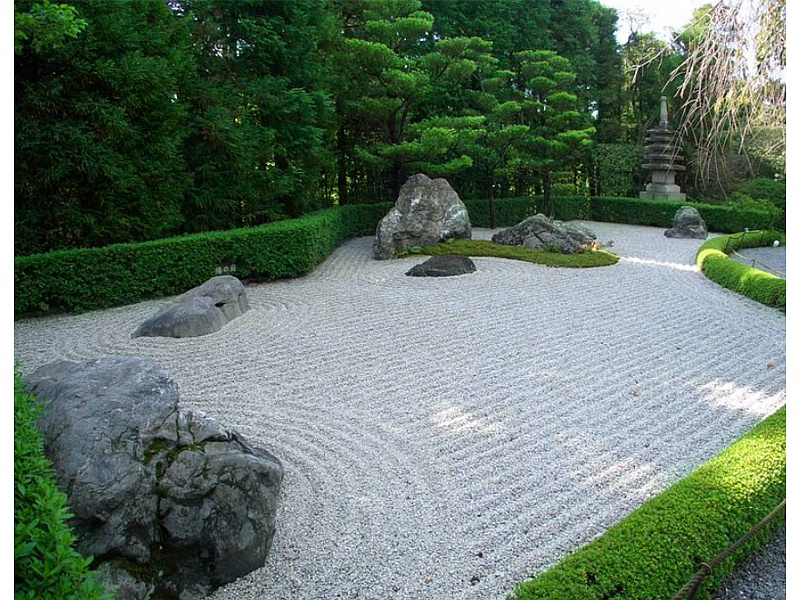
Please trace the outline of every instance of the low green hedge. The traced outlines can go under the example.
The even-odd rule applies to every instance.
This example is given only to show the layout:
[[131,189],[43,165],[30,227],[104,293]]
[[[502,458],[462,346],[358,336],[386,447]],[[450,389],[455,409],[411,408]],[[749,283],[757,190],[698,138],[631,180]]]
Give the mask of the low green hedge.
[[185,236],[135,244],[122,244],[99,248],[70,250],[15,258],[14,273],[15,315],[62,311],[77,312],[135,303],[146,299],[176,295],[200,284],[216,274],[231,273],[242,279],[269,280],[298,276],[307,273],[328,256],[336,246],[349,237],[365,234],[383,206],[324,210],[301,218],[272,223],[260,227]]
[[[711,204],[614,197],[556,196],[553,200],[553,218],[563,221],[578,220],[589,220],[601,222],[633,224],[668,228],[672,227],[675,214],[681,206],[692,206],[697,208],[711,232],[732,233],[750,229],[768,229],[780,222],[780,211],[776,209],[744,209],[737,207]],[[517,224],[529,216],[541,212],[542,198],[538,196],[495,200],[496,227],[507,227]],[[464,200],[473,227],[489,227],[489,200]]]
[[[536,203],[533,197],[519,197],[517,198],[506,198],[494,200],[495,222],[496,227],[508,227],[516,224],[528,217],[536,214]],[[474,199],[472,200],[463,200],[469,214],[470,222],[472,227],[487,228],[491,227],[490,206],[490,199]]]
[[82,557],[74,547],[76,540],[68,524],[69,513],[66,495],[58,490],[51,462],[44,456],[44,442],[36,424],[40,412],[35,398],[25,393],[19,375],[15,372],[14,381],[14,600],[112,600],[90,570],[91,559]]
[[779,209],[745,209],[729,206],[698,203],[611,197],[592,197],[591,202],[591,221],[634,224],[668,228],[673,226],[674,215],[681,206],[691,206],[697,209],[710,231],[722,233],[733,233],[742,231],[746,228],[753,229],[772,229],[779,220]]
[[[784,500],[786,495],[786,411],[783,407],[717,456],[690,475],[643,505],[599,538],[564,559],[554,567],[535,578],[520,584],[511,596],[515,600],[601,600],[615,598],[634,600],[670,599],[694,576],[701,562],[710,562],[739,540]],[[736,564],[766,542],[771,531],[782,523],[782,519],[778,519],[770,526],[712,572],[707,580],[701,597],[708,598],[708,589],[717,589]]]
[[786,281],[776,276],[730,259],[729,252],[743,248],[763,246],[771,246],[776,239],[782,244],[786,243],[785,235],[776,231],[760,231],[724,236],[720,236],[707,240],[700,248],[696,256],[696,264],[709,279],[729,289],[768,306],[776,307],[785,312],[786,308]]
[[[373,235],[379,221],[391,207],[391,202],[369,205],[351,205],[327,209],[295,219],[272,223],[259,227],[185,236],[135,244],[122,244],[99,248],[70,250],[14,258],[14,313],[16,317],[54,312],[79,312],[135,303],[143,300],[179,294],[200,284],[216,274],[229,273],[246,280],[272,280],[306,274],[326,258],[337,245],[352,237]],[[580,219],[671,227],[674,214],[683,203],[617,198],[589,198],[581,196],[554,197],[554,218],[565,221]],[[696,204],[711,231],[730,232],[763,227],[770,215],[758,210],[735,210],[730,207]],[[496,227],[506,227],[514,225],[537,212],[541,202],[540,196],[495,200]],[[489,200],[466,200],[473,227],[490,227]]]

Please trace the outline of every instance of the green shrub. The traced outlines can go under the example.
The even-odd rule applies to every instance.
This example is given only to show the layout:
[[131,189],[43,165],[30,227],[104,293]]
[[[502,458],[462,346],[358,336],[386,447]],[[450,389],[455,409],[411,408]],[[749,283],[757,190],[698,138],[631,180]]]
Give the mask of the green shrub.
[[66,497],[57,487],[52,465],[44,454],[44,441],[36,425],[39,411],[35,398],[25,393],[19,375],[15,372],[14,381],[14,599],[47,600],[74,600],[111,599],[89,569],[92,559],[81,556],[74,548],[75,538],[68,524],[70,516]]
[[734,193],[739,193],[757,200],[763,200],[768,202],[780,211],[780,220],[774,225],[785,232],[786,228],[786,182],[773,179],[765,178],[757,178],[743,181],[736,185],[734,189]]
[[[709,562],[738,541],[786,498],[786,411],[783,407],[709,462],[658,496],[647,502],[596,540],[562,560],[559,564],[535,578],[519,585],[512,596],[517,600],[599,600],[619,597],[629,600],[650,600],[673,597],[698,569],[700,562]],[[702,592],[708,597],[708,589],[716,589],[734,566],[756,548],[764,545],[771,530],[780,525],[779,519],[711,573]]]
[[[778,210],[759,203],[752,203],[747,206],[728,206],[687,202],[648,200],[635,198],[605,197],[563,196],[553,198],[554,218],[562,221],[581,220],[642,225],[667,228],[672,227],[675,214],[681,206],[693,206],[698,209],[710,231],[725,233],[741,232],[745,229],[770,229],[781,219]],[[540,211],[542,197],[522,197],[495,200],[496,227],[513,226]],[[489,227],[489,200],[467,200],[463,202],[468,210],[472,227]]]
[[[541,196],[531,197],[525,197],[497,199],[494,201],[495,207],[495,223],[497,228],[514,226],[527,218],[540,212],[543,200]],[[553,197],[554,219],[563,221],[574,220],[587,220],[591,219],[590,199],[585,196],[566,195]],[[488,199],[464,200],[473,227],[490,228],[490,204]]]
[[379,222],[389,211],[393,207],[393,203],[387,202],[382,203],[358,205],[346,205],[341,207],[343,221],[345,225],[345,239],[374,235]]
[[591,210],[591,206],[592,200],[586,196],[564,196],[553,198],[553,205],[554,211],[553,218],[560,221],[581,220],[590,220],[592,215]]
[[771,229],[779,218],[778,209],[762,208],[740,208],[729,206],[684,202],[608,197],[592,197],[591,202],[591,220],[604,222],[633,224],[669,228],[673,225],[674,215],[681,206],[692,206],[697,209],[710,231],[725,233],[741,232],[745,229]]
[[591,171],[596,193],[611,197],[629,197],[640,189],[644,173],[641,167],[643,160],[643,147],[638,144],[605,144],[599,143],[594,145],[590,151],[591,155]]
[[[509,227],[515,225],[530,216],[536,214],[536,200],[532,197],[520,197],[516,198],[494,199],[495,223],[496,227]],[[470,222],[472,227],[485,228],[490,228],[491,224],[490,213],[490,201],[486,199],[463,200],[469,214]]]
[[775,239],[784,245],[786,240],[785,235],[776,231],[758,231],[726,236],[720,236],[707,240],[700,248],[696,256],[696,264],[709,279],[729,289],[768,306],[772,306],[786,312],[786,281],[773,275],[729,259],[729,252],[743,248],[771,245]]

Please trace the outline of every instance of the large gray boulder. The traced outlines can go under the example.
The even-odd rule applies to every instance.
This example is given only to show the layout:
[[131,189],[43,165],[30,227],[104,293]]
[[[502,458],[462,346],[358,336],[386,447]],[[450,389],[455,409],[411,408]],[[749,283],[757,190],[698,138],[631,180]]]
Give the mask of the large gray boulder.
[[492,238],[493,242],[506,245],[523,246],[534,249],[556,250],[563,253],[573,254],[582,252],[587,248],[596,244],[596,235],[586,228],[578,225],[554,220],[540,213],[526,219],[514,226],[496,233]]
[[45,453],[53,463],[60,489],[66,493],[80,552],[103,563],[108,586],[127,598],[147,598],[153,590],[159,597],[186,600],[203,598],[214,589],[264,565],[274,535],[276,506],[283,470],[279,460],[264,450],[250,446],[239,434],[207,416],[178,408],[178,387],[166,371],[149,358],[106,356],[81,363],[62,361],[43,366],[26,380],[27,389],[43,403],[40,427],[45,438]]
[[395,205],[379,223],[373,244],[373,255],[378,260],[390,259],[415,246],[424,247],[451,238],[470,239],[472,231],[467,209],[457,194],[445,179],[431,179],[423,174],[416,174],[409,178],[402,187]]
[[708,235],[708,227],[695,207],[683,206],[675,214],[673,220],[673,227],[664,232],[665,236],[671,238],[706,239]]
[[238,278],[229,275],[215,276],[197,287],[179,296],[138,327],[132,334],[132,338],[143,336],[152,337],[195,337],[219,331],[227,322],[242,315],[250,308],[244,286]]

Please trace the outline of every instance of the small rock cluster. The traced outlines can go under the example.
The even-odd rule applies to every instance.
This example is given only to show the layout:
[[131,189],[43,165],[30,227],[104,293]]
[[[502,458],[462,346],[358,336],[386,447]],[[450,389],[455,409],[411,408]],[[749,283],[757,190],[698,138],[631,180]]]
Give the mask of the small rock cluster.
[[496,233],[492,238],[493,242],[506,245],[524,246],[530,248],[552,250],[570,254],[581,253],[587,248],[596,245],[596,236],[589,230],[578,225],[556,221],[540,213],[526,219],[514,226]]

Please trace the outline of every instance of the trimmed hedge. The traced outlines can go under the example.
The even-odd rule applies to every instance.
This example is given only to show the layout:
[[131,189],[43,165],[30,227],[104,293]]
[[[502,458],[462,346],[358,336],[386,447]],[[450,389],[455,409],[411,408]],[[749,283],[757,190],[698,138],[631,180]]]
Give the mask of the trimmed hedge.
[[[99,248],[69,250],[14,258],[14,313],[16,317],[54,312],[77,312],[101,309],[179,294],[200,284],[216,274],[231,273],[244,280],[271,280],[302,275],[309,272],[346,239],[374,234],[378,222],[392,206],[389,202],[369,205],[350,205],[327,209],[295,219],[266,224],[259,227],[178,237],[143,243],[115,245]],[[620,198],[589,198],[582,196],[554,197],[554,218],[565,221],[580,219],[671,227],[674,214],[681,205],[695,205],[712,231],[731,232],[765,227],[772,219],[772,213],[758,210],[741,210],[720,206]],[[496,223],[499,228],[511,226],[536,213],[541,200],[538,196],[495,200]],[[489,200],[466,200],[473,227],[489,227]]]
[[[671,599],[697,571],[701,562],[710,562],[740,539],[786,498],[786,410],[784,406],[712,460],[656,497],[650,500],[596,540],[562,560],[559,564],[535,578],[519,585],[511,597],[517,600],[598,600],[618,597],[630,600]],[[778,519],[710,574],[701,597],[708,598],[708,589],[717,589],[736,563],[766,543],[769,535],[782,521]]]
[[731,259],[728,253],[733,250],[752,247],[769,246],[777,239],[782,245],[786,243],[785,235],[776,231],[759,231],[732,235],[715,237],[708,240],[701,246],[696,256],[696,263],[706,277],[718,284],[763,304],[786,311],[786,281],[776,276],[740,263]]
[[[516,224],[528,217],[536,214],[536,200],[531,197],[520,197],[516,198],[494,199],[495,215],[495,222],[497,227],[508,227]],[[490,199],[474,199],[472,200],[463,200],[469,214],[470,222],[472,227],[489,228],[491,223],[490,214]]]
[[382,206],[354,207],[345,210],[327,209],[301,218],[272,223],[259,227],[178,237],[143,243],[114,245],[101,248],[69,250],[15,258],[15,315],[63,311],[78,312],[134,303],[147,299],[176,295],[200,284],[216,274],[231,273],[242,279],[269,280],[298,276],[307,273],[328,256],[336,246],[349,237],[363,234]]
[[39,413],[39,407],[35,398],[25,393],[19,376],[15,369],[14,380],[14,598],[36,600],[112,600],[89,569],[92,559],[81,556],[74,547],[76,540],[67,522],[70,515],[66,495],[58,489],[51,462],[45,457],[43,438],[36,425]]
[[692,206],[698,210],[710,231],[725,233],[733,233],[742,231],[746,228],[753,229],[771,229],[779,219],[779,211],[775,209],[744,209],[728,206],[688,202],[682,202],[609,197],[593,197],[591,201],[591,220],[604,222],[625,223],[669,228],[673,226],[674,215],[681,206]]
[[[613,223],[621,223],[671,228],[676,211],[683,206],[693,206],[699,211],[711,232],[734,233],[749,229],[770,229],[780,221],[780,211],[776,209],[743,209],[738,207],[690,202],[682,202],[612,197],[557,196],[553,200],[554,218],[562,221],[577,220],[588,220]],[[495,200],[496,223],[498,227],[511,226],[540,211],[542,198],[538,196]],[[465,200],[473,227],[489,227],[489,200]]]

